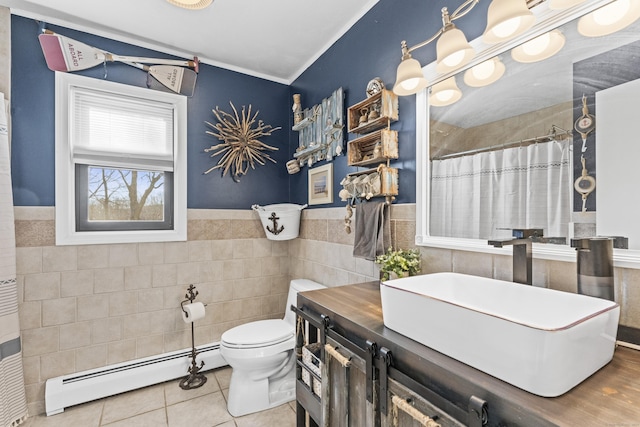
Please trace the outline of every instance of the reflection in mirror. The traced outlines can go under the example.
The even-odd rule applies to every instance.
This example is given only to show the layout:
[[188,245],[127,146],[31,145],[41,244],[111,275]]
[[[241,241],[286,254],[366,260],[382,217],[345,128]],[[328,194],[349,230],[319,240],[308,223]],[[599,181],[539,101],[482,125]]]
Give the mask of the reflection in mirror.
[[[640,38],[640,22],[606,36],[590,37],[581,34],[580,19],[575,19],[554,30],[538,34],[530,41],[478,64],[434,85],[429,98],[429,158],[430,163],[428,217],[428,236],[487,240],[510,237],[512,228],[540,228],[549,237],[584,237],[599,234],[596,225],[596,92],[636,77],[627,76],[626,68],[639,66],[630,64],[628,47]],[[624,57],[615,59],[610,53],[622,49]],[[549,8],[546,2],[537,7]]]

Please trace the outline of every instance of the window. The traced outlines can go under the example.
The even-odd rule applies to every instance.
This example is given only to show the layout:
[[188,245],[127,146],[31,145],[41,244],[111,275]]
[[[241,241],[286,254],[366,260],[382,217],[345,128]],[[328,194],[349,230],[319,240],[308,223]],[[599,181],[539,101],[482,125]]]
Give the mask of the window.
[[104,230],[169,230],[173,228],[172,190],[173,176],[171,172],[126,169],[76,164],[75,186],[76,210],[76,231]]
[[56,244],[82,244],[186,240],[186,98],[182,96],[64,73],[56,73]]

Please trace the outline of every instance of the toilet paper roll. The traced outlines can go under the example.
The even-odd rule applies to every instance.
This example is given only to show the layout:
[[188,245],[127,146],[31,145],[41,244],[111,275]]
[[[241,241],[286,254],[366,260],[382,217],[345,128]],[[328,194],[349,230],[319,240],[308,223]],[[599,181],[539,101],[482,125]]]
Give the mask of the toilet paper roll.
[[197,320],[201,319],[205,317],[205,308],[204,304],[200,302],[188,304],[183,305],[182,317],[185,323],[191,323]]

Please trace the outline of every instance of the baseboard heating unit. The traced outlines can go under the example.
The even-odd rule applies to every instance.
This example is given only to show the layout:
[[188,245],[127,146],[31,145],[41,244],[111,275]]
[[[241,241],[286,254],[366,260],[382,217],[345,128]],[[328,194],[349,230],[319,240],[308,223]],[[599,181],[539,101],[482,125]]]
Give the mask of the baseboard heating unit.
[[[61,413],[67,407],[144,387],[187,376],[189,367],[191,363],[191,348],[149,357],[50,379],[46,380],[45,395],[45,404],[47,416]],[[204,366],[201,372],[228,365],[220,353],[219,342],[195,348],[198,352],[197,362],[204,361]]]

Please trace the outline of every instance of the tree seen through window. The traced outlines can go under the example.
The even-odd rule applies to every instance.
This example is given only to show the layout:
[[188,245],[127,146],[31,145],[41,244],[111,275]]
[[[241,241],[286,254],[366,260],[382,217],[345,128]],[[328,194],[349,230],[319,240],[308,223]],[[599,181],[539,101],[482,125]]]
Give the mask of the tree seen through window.
[[158,171],[136,170],[88,166],[88,221],[164,221],[164,173]]

